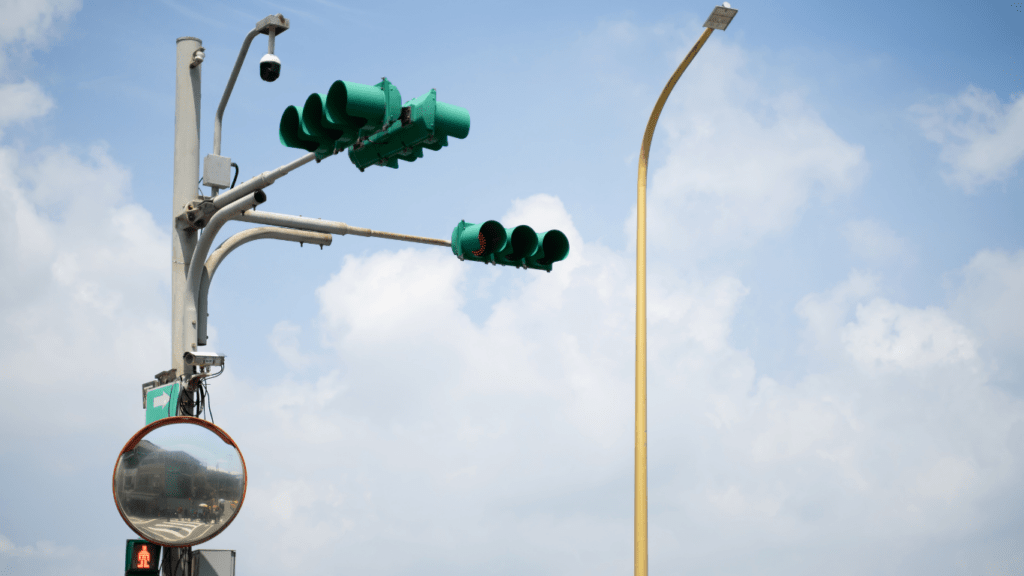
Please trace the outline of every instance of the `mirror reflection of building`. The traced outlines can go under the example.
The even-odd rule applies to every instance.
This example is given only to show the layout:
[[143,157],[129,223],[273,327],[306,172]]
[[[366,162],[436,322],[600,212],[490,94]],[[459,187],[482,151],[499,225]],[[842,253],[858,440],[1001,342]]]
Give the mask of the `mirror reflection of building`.
[[238,512],[244,496],[246,484],[244,462],[236,446],[225,433],[206,421],[188,417],[177,417],[156,422],[143,429],[141,438],[127,445],[119,457],[114,476],[114,495],[118,508],[126,522],[141,536],[153,542],[169,546],[188,546],[210,539],[230,523]]

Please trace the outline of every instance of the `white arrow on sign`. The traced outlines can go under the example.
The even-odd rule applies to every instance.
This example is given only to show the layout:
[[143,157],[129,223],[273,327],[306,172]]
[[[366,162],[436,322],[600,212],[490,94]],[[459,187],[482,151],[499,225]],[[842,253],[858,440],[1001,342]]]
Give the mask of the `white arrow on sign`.
[[165,392],[160,395],[154,398],[153,403],[153,408],[160,408],[166,406],[170,400],[170,396]]

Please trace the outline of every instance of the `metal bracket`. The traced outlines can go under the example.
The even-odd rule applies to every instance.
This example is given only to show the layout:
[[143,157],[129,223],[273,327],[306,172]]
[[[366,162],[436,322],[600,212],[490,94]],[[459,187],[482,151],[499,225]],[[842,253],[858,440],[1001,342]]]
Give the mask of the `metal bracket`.
[[155,380],[142,384],[142,408],[145,409],[146,405],[147,395],[149,391],[161,385],[159,381]]
[[171,369],[162,372],[155,375],[155,380],[148,382],[142,384],[142,397],[143,403],[142,408],[145,409],[148,392],[153,389],[167,384],[173,382],[177,377],[177,369]]
[[203,198],[201,200],[189,203],[186,207],[184,212],[179,218],[183,218],[189,229],[199,229],[205,227],[209,220],[210,216],[216,212],[217,208],[212,199]]
[[167,384],[173,382],[177,377],[177,369],[171,369],[162,372],[155,375],[156,380],[161,384]]

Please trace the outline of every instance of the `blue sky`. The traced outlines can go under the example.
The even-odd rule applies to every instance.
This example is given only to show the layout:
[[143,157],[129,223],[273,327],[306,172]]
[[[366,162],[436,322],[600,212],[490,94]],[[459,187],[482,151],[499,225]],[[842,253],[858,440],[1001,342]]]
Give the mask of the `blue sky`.
[[[401,169],[356,170],[343,154],[302,168],[269,187],[265,210],[335,220],[378,230],[446,238],[457,221],[492,219],[566,231],[571,255],[550,274],[461,263],[446,249],[340,236],[325,250],[266,240],[245,246],[223,263],[210,290],[210,348],[227,355],[227,372],[210,386],[215,420],[237,440],[247,461],[250,488],[237,521],[203,548],[237,549],[239,575],[308,571],[449,574],[623,574],[632,570],[633,339],[636,163],[645,122],[663,85],[698,37],[712,4],[681,2],[350,4],[335,1],[94,3],[50,0],[10,3],[0,24],[0,514],[0,574],[104,574],[120,570],[129,531],[114,508],[109,481],[117,452],[144,422],[138,386],[170,365],[169,277],[175,37],[196,36],[204,43],[201,154],[210,153],[215,109],[245,33],[267,14],[282,12],[292,23],[276,44],[283,76],[271,85],[257,79],[263,39],[255,40],[226,111],[222,152],[240,165],[242,180],[300,156],[277,141],[280,113],[339,79],[370,84],[387,75],[407,100],[431,90],[472,114],[470,136]],[[1024,240],[1024,7],[1018,1],[928,3],[742,3],[728,31],[714,33],[668,101],[653,141],[649,185],[650,572],[720,574],[1024,574]]]

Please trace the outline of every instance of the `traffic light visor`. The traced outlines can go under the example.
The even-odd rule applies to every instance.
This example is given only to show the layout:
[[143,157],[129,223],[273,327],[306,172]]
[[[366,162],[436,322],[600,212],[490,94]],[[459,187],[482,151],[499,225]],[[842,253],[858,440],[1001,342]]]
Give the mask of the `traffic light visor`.
[[521,265],[521,260],[534,255],[538,249],[539,243],[538,236],[532,228],[526,225],[521,225],[511,229],[505,228],[510,241],[501,255],[507,262],[517,266]]
[[507,242],[507,235],[505,229],[497,221],[487,221],[481,224],[468,224],[456,228],[453,235],[453,248],[458,248],[457,254],[473,259],[490,260],[490,255],[498,253],[504,249]]
[[344,124],[336,126],[325,119],[325,107],[326,95],[315,93],[308,97],[302,109],[301,122],[303,130],[322,145],[330,145],[345,135]]
[[445,135],[461,139],[467,137],[470,129],[470,116],[467,110],[461,107],[441,102],[437,102],[435,116],[435,129]]
[[546,269],[552,264],[565,259],[568,254],[569,248],[569,244],[566,236],[560,230],[551,230],[538,236],[539,240],[540,246],[536,253],[531,257],[526,258],[528,265],[543,267]]
[[358,129],[366,124],[377,126],[382,125],[387,106],[386,93],[379,87],[338,80],[333,83],[326,97],[326,105],[327,119],[333,124],[349,124]]
[[279,128],[279,135],[281,143],[288,147],[304,149],[309,152],[317,151],[319,143],[309,135],[303,132],[302,123],[302,110],[294,106],[288,106],[282,115]]

